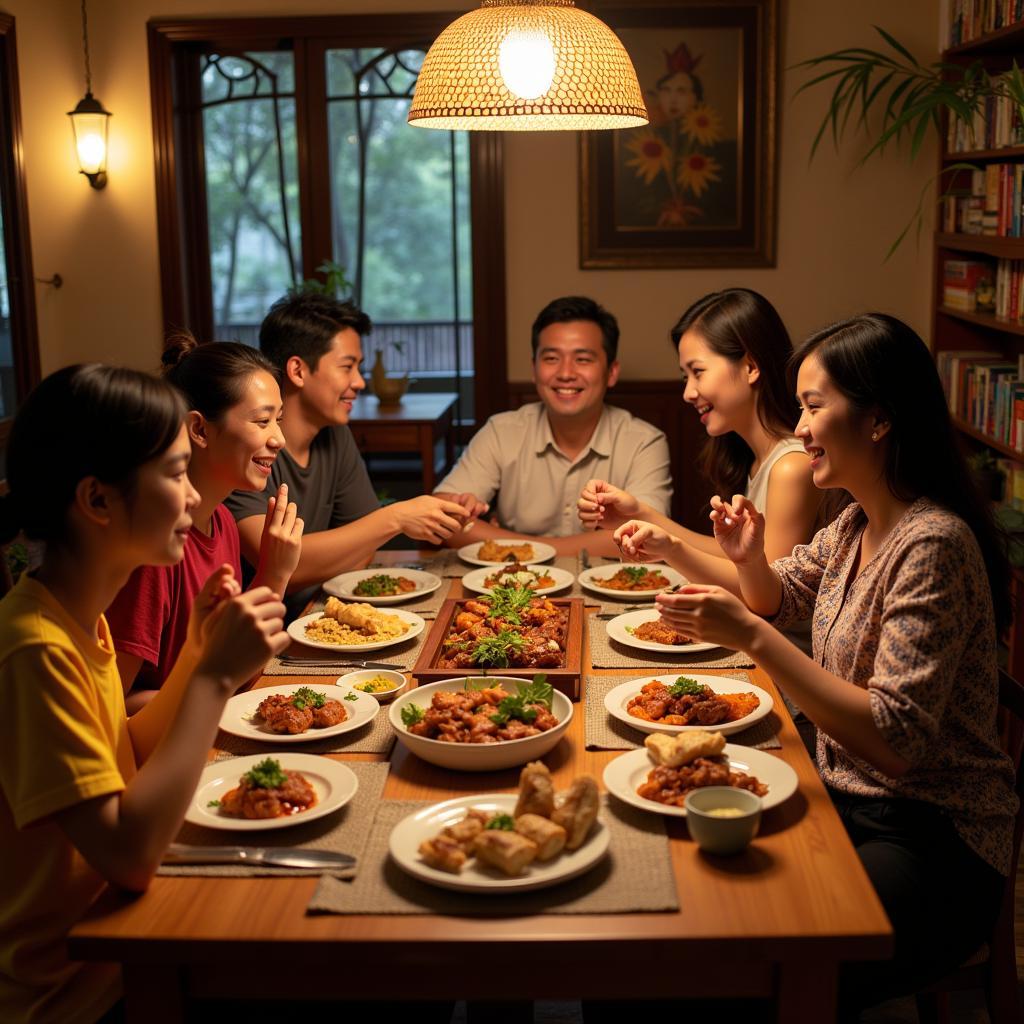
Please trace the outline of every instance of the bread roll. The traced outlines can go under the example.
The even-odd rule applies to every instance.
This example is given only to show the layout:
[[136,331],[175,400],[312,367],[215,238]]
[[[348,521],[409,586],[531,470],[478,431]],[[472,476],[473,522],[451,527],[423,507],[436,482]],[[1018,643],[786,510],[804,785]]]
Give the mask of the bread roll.
[[538,849],[536,843],[516,832],[494,829],[482,832],[474,839],[474,852],[479,860],[496,868],[511,877],[520,875],[526,866],[537,857]]
[[534,814],[549,818],[554,810],[555,802],[554,789],[549,770],[541,761],[535,761],[525,765],[521,772],[520,779],[519,796],[512,816],[516,818],[524,814]]
[[591,775],[581,775],[575,779],[568,790],[559,795],[556,807],[551,816],[551,820],[565,829],[567,836],[565,848],[571,851],[579,848],[585,841],[593,824],[596,820],[599,806],[599,790],[596,782]]
[[544,817],[530,812],[515,818],[515,831],[529,839],[536,844],[538,849],[537,860],[546,861],[556,857],[566,845],[567,837],[566,829]]
[[725,736],[720,732],[708,732],[701,729],[672,736],[657,733],[649,735],[645,741],[645,746],[657,764],[669,767],[677,767],[687,764],[700,757],[714,756],[721,753],[726,744]]

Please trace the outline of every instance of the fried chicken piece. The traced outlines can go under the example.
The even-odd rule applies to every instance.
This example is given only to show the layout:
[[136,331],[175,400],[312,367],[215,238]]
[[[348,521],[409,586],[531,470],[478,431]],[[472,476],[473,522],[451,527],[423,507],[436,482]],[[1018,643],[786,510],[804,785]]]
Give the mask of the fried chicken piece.
[[285,705],[291,705],[292,699],[292,695],[272,694],[261,701],[256,710],[254,716],[258,719],[269,720],[275,710]]
[[345,721],[349,715],[341,701],[328,698],[321,707],[313,709],[313,726],[319,728],[331,727]]
[[296,735],[307,731],[312,723],[314,717],[312,709],[307,706],[298,708],[289,703],[275,707],[265,719],[272,732],[280,734]]
[[635,628],[633,635],[638,639],[661,644],[676,646],[689,644],[693,642],[691,638],[677,631],[660,620],[649,621]]
[[458,875],[467,859],[467,854],[458,843],[442,835],[431,839],[423,840],[418,847],[419,854],[428,865],[434,868]]

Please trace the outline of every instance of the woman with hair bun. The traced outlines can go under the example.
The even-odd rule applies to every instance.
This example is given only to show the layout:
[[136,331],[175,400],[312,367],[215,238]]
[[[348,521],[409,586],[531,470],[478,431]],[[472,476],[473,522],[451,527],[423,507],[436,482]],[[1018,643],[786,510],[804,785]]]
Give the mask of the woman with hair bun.
[[[222,503],[233,490],[263,491],[278,453],[285,445],[279,424],[283,404],[274,367],[255,349],[235,342],[200,344],[189,334],[175,337],[163,355],[163,374],[184,396],[188,409],[186,421],[192,452],[187,475],[200,496],[182,561],[175,564],[137,568],[107,611],[122,679],[129,693],[129,713],[139,707],[164,683],[186,639],[191,606],[205,579],[219,564],[230,564],[241,579],[239,537],[234,518]],[[268,502],[258,565],[252,586],[268,586],[274,593],[283,594],[300,556],[303,523],[284,486]]]
[[106,1016],[120,996],[118,966],[70,962],[65,937],[107,884],[144,891],[181,824],[229,696],[287,643],[281,599],[264,586],[242,594],[231,566],[219,566],[196,596],[181,661],[155,699],[129,720],[104,609],[139,565],[169,566],[181,560],[199,498],[186,473],[190,452],[183,399],[168,383],[136,371],[91,364],[67,367],[46,378],[26,399],[14,420],[7,451],[8,494],[1,503],[2,541],[20,532],[46,545],[39,570],[24,575],[0,603],[0,846],[0,1019],[11,1024],[92,1024]]

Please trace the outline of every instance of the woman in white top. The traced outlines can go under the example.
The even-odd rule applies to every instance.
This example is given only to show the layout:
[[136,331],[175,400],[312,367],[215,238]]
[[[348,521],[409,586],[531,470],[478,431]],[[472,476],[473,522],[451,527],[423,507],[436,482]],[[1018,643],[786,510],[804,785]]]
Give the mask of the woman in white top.
[[[764,541],[769,558],[782,557],[810,539],[819,523],[821,493],[813,486],[809,461],[793,432],[799,413],[786,377],[786,365],[793,348],[778,311],[761,295],[748,289],[734,288],[709,294],[688,308],[671,332],[685,383],[683,399],[694,407],[709,437],[700,457],[700,468],[711,483],[711,493],[728,496],[746,495],[761,512],[771,505],[770,528]],[[662,558],[692,580],[724,586],[738,593],[737,574],[712,537],[694,532],[665,517],[625,492],[599,479],[587,483],[578,501],[578,515],[587,528],[616,530],[626,557],[636,559],[641,546],[647,559]],[[634,519],[643,521],[624,531],[620,528]]]

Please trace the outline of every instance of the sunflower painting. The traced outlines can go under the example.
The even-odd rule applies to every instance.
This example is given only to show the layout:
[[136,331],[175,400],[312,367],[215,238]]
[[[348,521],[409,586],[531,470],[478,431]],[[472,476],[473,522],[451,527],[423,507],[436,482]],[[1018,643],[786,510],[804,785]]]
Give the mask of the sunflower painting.
[[582,133],[581,265],[585,267],[684,266],[720,265],[765,266],[774,261],[774,129],[776,0],[737,0],[727,5],[681,1],[648,6],[602,4],[594,10],[614,27],[633,61],[647,105],[649,125],[620,131]]

